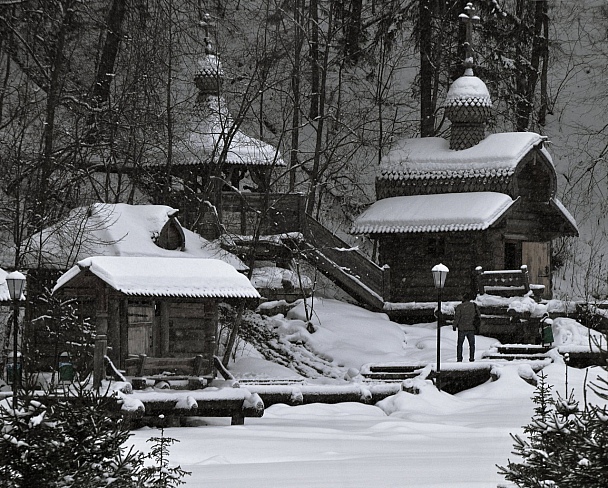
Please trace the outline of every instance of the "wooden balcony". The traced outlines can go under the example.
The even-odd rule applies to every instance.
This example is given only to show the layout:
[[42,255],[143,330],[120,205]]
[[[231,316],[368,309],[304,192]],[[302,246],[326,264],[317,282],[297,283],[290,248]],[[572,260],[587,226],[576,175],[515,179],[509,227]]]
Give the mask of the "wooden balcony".
[[[223,233],[234,236],[241,246],[248,241],[239,236],[253,236],[283,235],[282,242],[291,243],[293,253],[304,257],[348,293],[370,308],[381,310],[385,301],[390,301],[390,270],[388,266],[381,267],[374,263],[358,250],[353,248],[316,220],[305,212],[305,196],[297,193],[273,193],[269,194],[222,192],[221,197],[221,205],[216,205],[223,228]],[[183,208],[180,212],[180,219],[185,226],[197,231],[207,239],[214,239],[218,237],[217,219],[208,211],[202,221],[197,221],[193,209]],[[265,252],[269,252],[267,246],[257,245]]]

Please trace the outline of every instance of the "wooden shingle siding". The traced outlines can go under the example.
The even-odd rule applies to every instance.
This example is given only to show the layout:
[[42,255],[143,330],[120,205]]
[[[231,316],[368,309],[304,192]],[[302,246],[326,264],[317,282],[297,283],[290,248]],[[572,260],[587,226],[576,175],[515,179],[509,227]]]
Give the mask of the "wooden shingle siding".
[[494,176],[488,175],[480,178],[460,178],[406,179],[398,180],[376,179],[376,192],[378,200],[397,196],[412,195],[418,195],[467,192],[486,191],[490,190],[511,195],[512,184],[511,179],[505,176]]

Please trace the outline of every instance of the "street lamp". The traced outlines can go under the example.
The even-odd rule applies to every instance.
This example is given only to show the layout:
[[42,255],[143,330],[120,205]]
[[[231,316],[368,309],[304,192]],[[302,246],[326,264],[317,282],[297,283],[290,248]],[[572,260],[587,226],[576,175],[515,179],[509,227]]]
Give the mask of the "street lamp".
[[25,287],[26,277],[21,273],[17,271],[13,271],[6,276],[6,281],[10,298],[13,303],[13,378],[13,382],[12,386],[13,390],[13,410],[16,411],[17,405],[18,379],[18,373],[17,369],[18,365],[18,354],[17,350],[18,346],[18,324],[19,304]]
[[434,285],[438,292],[438,302],[437,325],[437,346],[436,350],[437,356],[436,366],[437,384],[438,389],[441,390],[440,367],[440,346],[441,342],[440,335],[440,331],[442,320],[442,293],[449,270],[444,264],[437,264],[431,270],[433,275]]

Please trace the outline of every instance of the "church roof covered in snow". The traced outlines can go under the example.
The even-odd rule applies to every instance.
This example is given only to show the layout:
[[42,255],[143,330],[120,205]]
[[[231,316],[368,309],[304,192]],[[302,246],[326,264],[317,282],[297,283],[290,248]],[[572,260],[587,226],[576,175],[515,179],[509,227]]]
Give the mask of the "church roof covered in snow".
[[[162,205],[138,205],[97,203],[89,206],[76,208],[64,219],[36,234],[25,245],[24,257],[27,263],[34,265],[40,259],[43,266],[62,269],[67,269],[82,259],[92,256],[139,256],[154,257],[219,259],[239,270],[244,270],[248,267],[234,255],[224,250],[217,244],[206,240],[197,234],[181,226],[176,218],[178,212],[171,207]],[[165,228],[169,223],[173,224],[174,231],[181,234],[181,246],[173,249],[159,246]]]
[[203,298],[260,298],[259,294],[248,279],[231,265],[215,259],[174,259],[167,257],[98,256],[82,260],[60,277],[53,291],[59,290],[89,271],[115,290],[129,296]]
[[183,152],[181,160],[182,164],[196,164],[216,162],[225,157],[225,163],[233,165],[260,166],[286,166],[277,148],[260,140],[247,135],[238,129],[228,110],[227,104],[224,98],[216,95],[209,95],[203,100],[199,101],[192,119],[189,136],[181,150]]
[[184,165],[196,165],[222,162],[230,165],[253,166],[285,166],[278,149],[267,143],[243,133],[229,112],[226,100],[221,93],[225,75],[220,58],[214,51],[209,35],[209,19],[207,15],[201,24],[205,29],[206,52],[197,60],[197,70],[193,79],[199,91],[190,123],[189,131],[183,144],[176,148],[179,155],[175,164]]
[[470,193],[455,193],[393,197],[380,200],[374,203],[356,219],[351,229],[352,234],[396,233],[440,232],[453,231],[473,231],[484,230],[497,223],[516,202],[509,196],[501,193],[491,192],[474,192]]
[[544,137],[532,132],[508,132],[489,135],[475,146],[461,150],[453,150],[449,148],[449,140],[437,137],[403,139],[397,142],[381,161],[377,179],[394,180],[455,179],[493,177],[508,177],[513,175],[518,164],[527,153],[535,147],[539,147],[549,162],[552,161],[550,155],[542,146]]

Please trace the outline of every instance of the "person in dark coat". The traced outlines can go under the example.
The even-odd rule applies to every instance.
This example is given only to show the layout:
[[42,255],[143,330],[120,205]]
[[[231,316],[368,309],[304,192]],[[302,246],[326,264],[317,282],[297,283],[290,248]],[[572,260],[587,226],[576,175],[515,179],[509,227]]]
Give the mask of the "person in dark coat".
[[481,316],[477,304],[472,301],[474,297],[469,292],[463,296],[462,303],[456,306],[453,326],[453,330],[458,329],[457,352],[457,361],[462,363],[463,357],[463,349],[464,339],[467,339],[469,347],[469,361],[472,362],[475,360],[475,334],[479,332],[480,321]]

